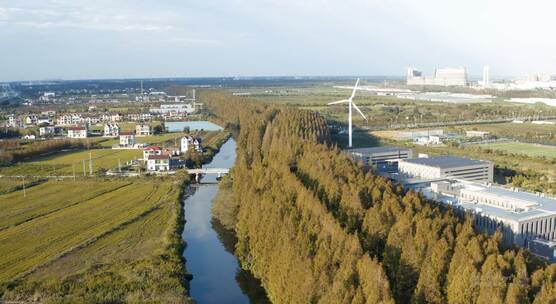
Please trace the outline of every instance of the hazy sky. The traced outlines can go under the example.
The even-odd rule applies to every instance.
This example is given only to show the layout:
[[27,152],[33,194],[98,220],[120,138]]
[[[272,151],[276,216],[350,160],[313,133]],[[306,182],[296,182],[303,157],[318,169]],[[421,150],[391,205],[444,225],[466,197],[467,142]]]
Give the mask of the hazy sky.
[[556,74],[556,48],[555,27],[556,1],[470,0],[397,0],[387,1],[339,0],[335,1],[317,0],[96,0],[92,1],[70,0],[0,0],[0,80],[111,78],[136,77],[294,75],[404,75],[407,66],[415,66],[429,75],[435,66],[467,66],[471,75],[480,75],[483,64],[489,64],[493,75],[519,75],[531,72],[548,72]]

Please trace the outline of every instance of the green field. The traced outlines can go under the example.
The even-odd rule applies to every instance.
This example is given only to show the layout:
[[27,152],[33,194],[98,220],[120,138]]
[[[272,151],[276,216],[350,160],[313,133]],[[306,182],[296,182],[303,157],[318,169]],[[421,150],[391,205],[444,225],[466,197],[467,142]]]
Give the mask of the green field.
[[554,146],[515,142],[505,142],[503,143],[497,143],[487,144],[481,145],[481,147],[495,150],[500,150],[515,154],[522,154],[534,157],[539,157],[556,158],[556,147]]
[[0,298],[12,300],[25,300],[38,297],[38,301],[53,302],[108,302],[113,303],[123,301],[149,302],[154,300],[164,302],[184,301],[184,289],[178,276],[182,269],[179,253],[172,251],[180,205],[178,201],[182,179],[160,179],[107,180],[101,179],[70,181],[51,181],[29,188],[24,196],[21,190],[0,196]]
[[99,149],[94,149],[90,150],[70,151],[57,153],[43,157],[34,161],[27,161],[18,163],[12,166],[0,168],[0,175],[72,175],[74,170],[77,175],[83,175],[83,161],[85,161],[85,173],[89,175],[89,160],[91,156],[93,163],[93,171],[95,172],[100,169],[107,169],[116,168],[119,160],[123,164],[124,162],[142,157],[142,150],[137,149],[123,150]]

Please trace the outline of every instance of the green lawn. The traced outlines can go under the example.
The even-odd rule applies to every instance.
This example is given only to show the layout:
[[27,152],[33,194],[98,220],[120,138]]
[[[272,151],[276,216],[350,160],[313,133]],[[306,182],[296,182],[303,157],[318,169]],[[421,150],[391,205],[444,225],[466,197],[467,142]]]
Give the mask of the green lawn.
[[525,143],[513,142],[505,142],[503,143],[497,143],[481,145],[481,147],[496,150],[501,150],[510,153],[518,154],[522,154],[534,157],[539,157],[556,158],[556,147],[552,146],[536,144]]

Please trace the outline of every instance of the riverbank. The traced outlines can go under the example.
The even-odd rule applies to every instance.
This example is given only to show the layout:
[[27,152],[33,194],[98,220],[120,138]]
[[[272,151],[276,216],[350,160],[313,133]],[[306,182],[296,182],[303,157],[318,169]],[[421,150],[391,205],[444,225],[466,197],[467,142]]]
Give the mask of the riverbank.
[[[199,303],[265,303],[266,295],[259,282],[248,272],[240,268],[237,259],[234,254],[235,239],[232,231],[225,228],[218,220],[213,217],[211,212],[214,199],[217,195],[221,195],[220,191],[221,187],[216,183],[216,176],[207,175],[203,178],[207,183],[193,188],[194,192],[184,200],[184,214],[186,222],[182,236],[187,245],[184,254],[187,269],[192,276],[189,286],[190,296]],[[206,167],[230,168],[235,163],[235,140],[230,138]],[[221,182],[227,184],[228,178],[224,177]]]

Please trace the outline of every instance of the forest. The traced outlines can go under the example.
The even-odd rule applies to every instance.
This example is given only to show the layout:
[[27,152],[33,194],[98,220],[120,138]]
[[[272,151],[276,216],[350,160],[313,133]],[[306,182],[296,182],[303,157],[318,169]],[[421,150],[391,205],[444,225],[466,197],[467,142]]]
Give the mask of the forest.
[[409,191],[367,170],[347,157],[331,142],[326,120],[315,112],[255,101],[208,89],[199,96],[216,118],[239,131],[236,163],[231,175],[231,188],[237,201],[232,205],[233,225],[238,240],[235,250],[242,266],[259,277],[272,303],[556,303],[556,267],[539,260],[523,249],[501,247],[500,234],[489,236],[473,231],[471,216],[459,216],[450,209],[426,200],[416,192]]

